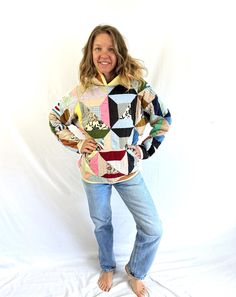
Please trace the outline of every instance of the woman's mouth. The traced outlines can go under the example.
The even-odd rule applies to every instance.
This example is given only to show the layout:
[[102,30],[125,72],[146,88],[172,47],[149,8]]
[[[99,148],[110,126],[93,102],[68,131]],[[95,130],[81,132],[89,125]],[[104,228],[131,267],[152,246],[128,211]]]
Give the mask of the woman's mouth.
[[111,63],[110,62],[104,61],[99,61],[98,63],[103,65],[107,65]]

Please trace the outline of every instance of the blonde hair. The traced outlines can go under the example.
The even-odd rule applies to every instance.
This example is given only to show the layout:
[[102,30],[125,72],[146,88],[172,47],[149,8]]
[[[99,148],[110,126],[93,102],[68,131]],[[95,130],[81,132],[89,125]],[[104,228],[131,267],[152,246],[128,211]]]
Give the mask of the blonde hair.
[[117,64],[115,70],[115,74],[119,76],[122,84],[129,89],[131,85],[132,80],[137,80],[140,85],[143,81],[143,71],[146,70],[139,60],[133,58],[129,55],[127,47],[123,37],[119,31],[115,27],[108,25],[100,25],[95,27],[91,33],[85,46],[83,49],[83,57],[80,64],[80,81],[82,85],[86,90],[91,84],[92,80],[97,74],[97,70],[93,62],[93,58],[92,54],[94,41],[97,35],[104,33],[109,34],[112,39],[114,44],[114,48],[117,58]]

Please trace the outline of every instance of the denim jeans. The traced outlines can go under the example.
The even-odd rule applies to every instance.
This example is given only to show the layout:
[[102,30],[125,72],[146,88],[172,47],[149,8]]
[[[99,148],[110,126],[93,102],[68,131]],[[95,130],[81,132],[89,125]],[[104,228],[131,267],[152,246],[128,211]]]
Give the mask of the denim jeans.
[[109,271],[114,270],[116,266],[114,253],[113,250],[113,238],[112,213],[110,203],[112,188],[113,185],[132,214],[136,224],[137,233],[133,249],[128,264],[129,272],[138,279],[144,279],[153,262],[162,234],[162,226],[153,201],[151,196],[140,173],[139,173],[129,180],[113,184],[94,184],[83,181],[84,186],[88,201],[90,215],[95,227],[94,231],[99,247],[99,257],[100,265],[103,271]]

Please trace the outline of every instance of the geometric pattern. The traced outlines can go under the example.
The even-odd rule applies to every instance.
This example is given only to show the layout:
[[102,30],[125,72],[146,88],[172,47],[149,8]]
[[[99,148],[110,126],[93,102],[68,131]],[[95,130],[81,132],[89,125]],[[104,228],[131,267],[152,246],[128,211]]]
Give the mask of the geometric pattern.
[[96,150],[89,154],[83,154],[79,162],[82,176],[86,181],[96,183],[112,183],[129,177],[131,173],[135,173],[138,169],[138,161],[133,152],[126,148],[130,145],[137,145],[140,135],[142,135],[147,124],[149,122],[152,128],[148,137],[140,144],[143,154],[143,158],[147,158],[153,154],[164,138],[164,134],[168,131],[171,120],[169,110],[159,100],[157,96],[150,86],[145,81],[140,87],[135,81],[133,87],[128,89],[121,84],[118,75],[113,81],[106,85],[96,78],[94,78],[93,83],[85,92],[80,86],[73,89],[68,95],[63,97],[53,108],[49,116],[50,126],[52,131],[63,145],[77,152],[80,144],[82,140],[76,137],[67,127],[73,123],[87,138],[91,136],[99,145]]
[[134,127],[135,121],[135,114],[137,98],[137,94],[135,90],[133,89],[128,90],[124,87],[120,85],[119,85],[113,89],[108,95],[109,106],[110,116],[110,125],[111,129],[114,128],[118,128],[123,129]]

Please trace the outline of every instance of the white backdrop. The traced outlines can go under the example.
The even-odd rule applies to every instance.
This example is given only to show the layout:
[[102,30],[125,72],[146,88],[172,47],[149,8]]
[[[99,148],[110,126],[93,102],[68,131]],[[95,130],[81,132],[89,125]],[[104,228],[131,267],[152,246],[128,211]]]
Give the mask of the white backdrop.
[[48,114],[52,105],[78,82],[78,69],[83,47],[92,29],[98,24],[107,23],[116,26],[126,39],[131,55],[144,61],[149,71],[146,78],[169,108],[173,117],[173,125],[165,140],[155,155],[142,163],[142,171],[163,220],[164,234],[157,257],[148,280],[151,296],[236,296],[236,247],[235,184],[236,152],[234,113],[236,95],[235,86],[236,53],[235,36],[235,16],[232,1],[133,1],[69,1],[9,1],[1,10],[2,45],[1,50],[2,89],[1,104],[1,134],[0,157],[1,166],[0,193],[1,204],[0,213],[0,297],[34,297],[115,296],[132,296],[124,275],[123,269],[133,245],[135,227],[131,217],[117,194],[113,192],[113,221],[115,232],[115,250],[118,266],[114,287],[110,293],[101,293],[95,285],[99,272],[97,257],[97,248],[77,165],[78,156],[62,147],[50,131],[48,124]]

